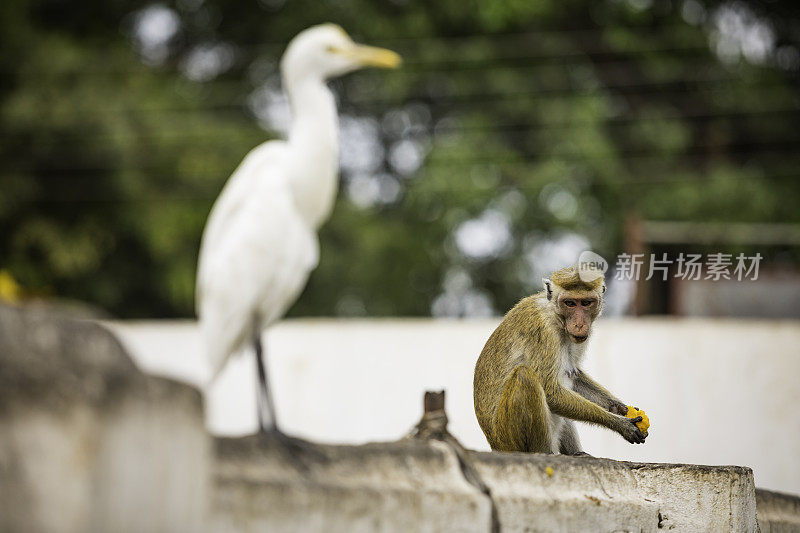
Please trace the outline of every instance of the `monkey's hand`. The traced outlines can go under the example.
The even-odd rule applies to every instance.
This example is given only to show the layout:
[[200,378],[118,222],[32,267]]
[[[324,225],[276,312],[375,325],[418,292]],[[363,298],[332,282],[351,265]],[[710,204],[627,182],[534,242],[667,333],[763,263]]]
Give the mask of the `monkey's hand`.
[[632,406],[627,406],[628,411],[624,415],[629,418],[638,417],[643,420],[636,425],[643,433],[646,437],[648,435],[649,425],[649,419],[644,411]]
[[645,442],[646,436],[637,426],[636,424],[642,421],[642,417],[638,416],[634,418],[627,418],[623,416],[619,416],[617,432],[630,443],[640,444]]
[[628,408],[625,404],[616,401],[612,401],[610,406],[608,407],[608,411],[615,414],[625,416],[628,412]]

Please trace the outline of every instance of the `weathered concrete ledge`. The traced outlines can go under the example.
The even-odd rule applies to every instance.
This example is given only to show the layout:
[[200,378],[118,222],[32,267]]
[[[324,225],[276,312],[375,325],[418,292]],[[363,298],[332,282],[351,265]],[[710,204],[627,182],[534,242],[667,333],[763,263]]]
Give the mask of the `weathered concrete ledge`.
[[199,531],[203,527],[207,502],[211,454],[210,439],[203,425],[202,397],[196,389],[178,382],[146,375],[138,370],[112,334],[94,323],[75,320],[47,310],[21,309],[0,305],[0,532],[90,532]]
[[762,533],[800,533],[800,497],[793,495],[775,492],[762,489],[756,489],[756,501],[758,522]]
[[504,531],[526,531],[533,523],[535,531],[587,531],[591,530],[654,531],[661,529],[674,529],[680,531],[756,531],[755,498],[752,471],[748,468],[733,466],[709,466],[621,462],[613,460],[587,457],[551,456],[535,454],[471,453],[477,470],[492,492]]
[[291,451],[271,437],[255,436],[241,439],[217,439],[217,457],[214,495],[211,512],[214,532],[295,531],[365,532],[380,531],[491,531],[491,502],[466,482],[455,457],[445,444],[438,442],[408,441],[357,446],[331,446],[308,444]]
[[213,512],[214,531],[307,530],[345,531],[412,530],[493,531],[492,506],[496,506],[496,521],[501,531],[652,531],[667,529],[678,531],[757,531],[755,490],[750,468],[631,463],[595,458],[502,453],[469,453],[467,458],[491,491],[491,499],[466,482],[453,449],[439,441],[406,440],[401,442],[355,446],[328,446],[308,444],[291,452],[270,437],[251,437],[243,439],[218,439]]
[[97,325],[43,312],[0,306],[0,532],[96,532],[405,531],[690,531],[800,531],[800,497],[755,490],[750,468],[628,463],[599,458],[466,452],[447,434],[445,413],[430,417],[430,426],[419,425],[414,439],[359,446],[327,446],[273,436],[255,436],[238,439],[212,439],[204,429],[201,396],[193,387],[141,373],[110,333]]

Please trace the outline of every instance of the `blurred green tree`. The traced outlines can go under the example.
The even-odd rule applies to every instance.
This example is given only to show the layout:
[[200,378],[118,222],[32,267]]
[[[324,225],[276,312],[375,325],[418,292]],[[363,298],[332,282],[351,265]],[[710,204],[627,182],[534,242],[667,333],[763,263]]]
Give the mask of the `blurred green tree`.
[[342,191],[332,218],[322,231],[322,259],[292,315],[380,315],[481,314],[503,311],[521,296],[538,288],[540,274],[564,253],[589,247],[609,256],[621,251],[623,220],[633,210],[649,218],[676,220],[800,222],[798,172],[798,16],[792,2],[651,2],[647,0],[496,2],[490,0],[442,1],[177,0],[171,3],[41,0],[17,0],[0,6],[0,184],[0,263],[29,291],[88,301],[122,317],[192,316],[195,259],[203,224],[215,196],[246,151],[277,134],[284,117],[276,65],[286,42],[302,28],[324,21],[338,22],[359,40],[397,49],[407,60],[400,72],[363,72],[336,82],[343,127]]

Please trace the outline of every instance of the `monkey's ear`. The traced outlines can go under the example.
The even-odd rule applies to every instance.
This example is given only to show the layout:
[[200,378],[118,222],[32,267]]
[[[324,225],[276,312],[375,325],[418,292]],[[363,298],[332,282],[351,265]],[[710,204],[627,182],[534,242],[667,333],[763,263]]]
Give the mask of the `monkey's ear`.
[[552,288],[552,281],[548,278],[542,278],[543,285],[545,289],[547,292],[547,299],[551,301],[553,291]]
[[603,281],[601,285],[601,294],[605,294],[607,287],[605,282]]

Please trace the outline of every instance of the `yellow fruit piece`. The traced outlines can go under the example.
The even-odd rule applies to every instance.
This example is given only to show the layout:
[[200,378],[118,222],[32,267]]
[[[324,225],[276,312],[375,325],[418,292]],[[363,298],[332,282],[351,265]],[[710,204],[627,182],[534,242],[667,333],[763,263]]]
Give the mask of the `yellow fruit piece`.
[[549,465],[545,470],[548,476],[548,477],[552,477],[554,472],[552,468]]
[[641,421],[636,423],[636,426],[641,430],[644,435],[648,435],[649,423],[649,419],[643,410],[638,410],[634,407],[627,405],[628,409],[626,417],[630,418],[634,418],[638,416],[642,417]]

